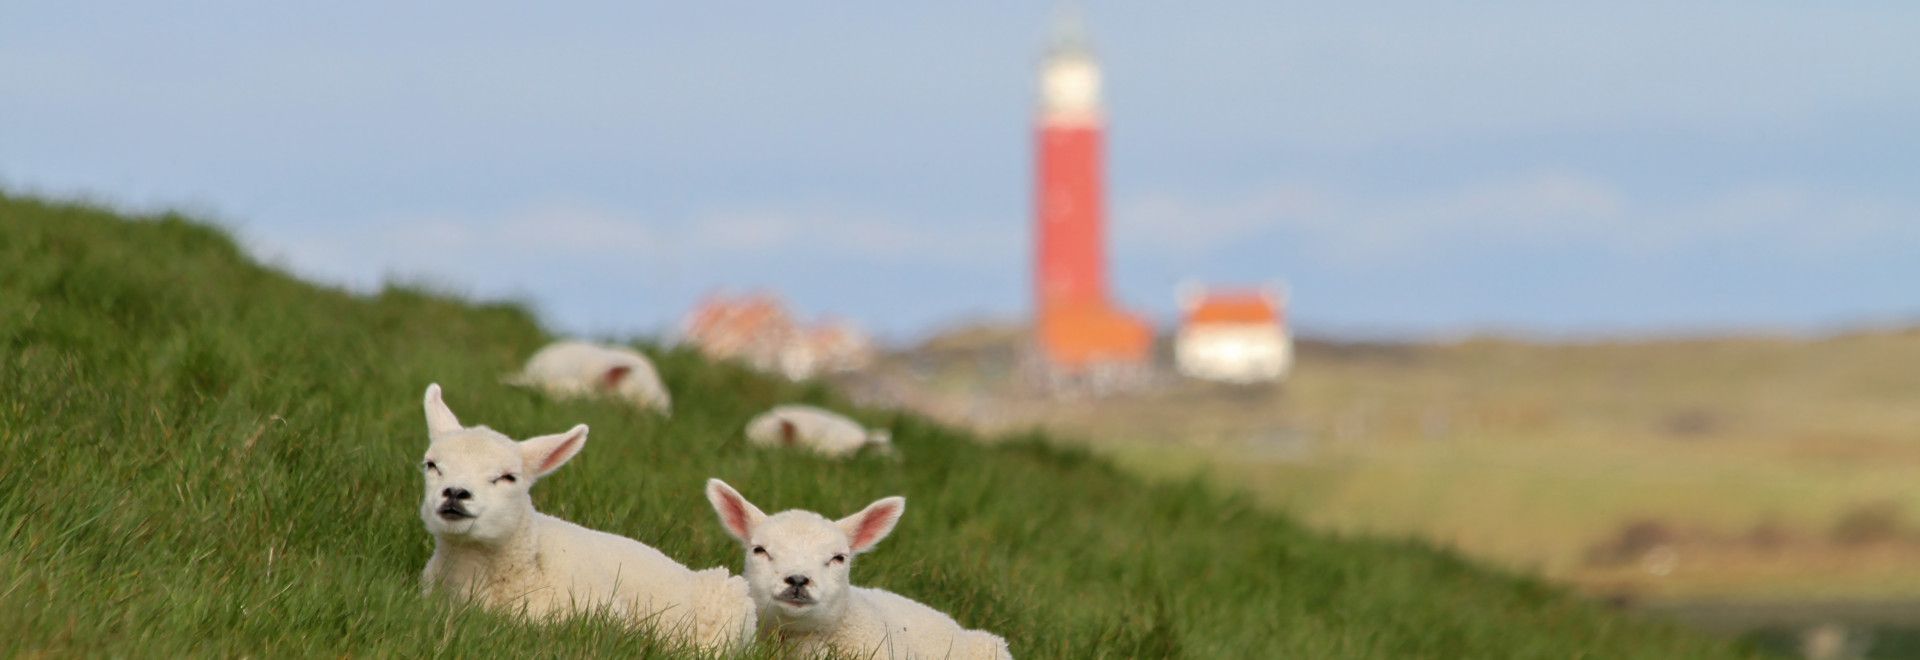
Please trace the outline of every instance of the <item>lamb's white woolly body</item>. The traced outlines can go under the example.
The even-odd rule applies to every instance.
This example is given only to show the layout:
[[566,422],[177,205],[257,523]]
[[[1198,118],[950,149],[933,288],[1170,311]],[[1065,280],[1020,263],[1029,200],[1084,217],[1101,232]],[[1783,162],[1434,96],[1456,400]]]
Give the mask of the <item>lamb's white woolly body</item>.
[[532,356],[521,373],[509,379],[511,383],[540,388],[556,396],[567,397],[606,392],[611,392],[642,407],[670,415],[671,398],[652,363],[645,356],[626,348],[593,344],[576,341],[561,341],[546,346]]
[[790,404],[775,407],[753,418],[746,427],[746,436],[751,443],[764,447],[801,446],[827,456],[841,457],[850,456],[871,443],[885,452],[891,453],[890,434],[882,429],[869,430],[851,419],[830,411],[808,405]]
[[850,561],[888,535],[904,510],[904,498],[888,497],[845,519],[834,522],[813,512],[796,510],[767,515],[717,478],[708,482],[707,494],[728,531],[743,542],[746,549],[746,577],[759,612],[759,626],[763,634],[790,644],[801,652],[816,656],[835,653],[857,658],[921,659],[1011,659],[1005,640],[988,632],[964,629],[954,619],[923,604],[885,590],[850,586]]
[[476,600],[489,608],[518,612],[536,619],[601,608],[651,629],[670,641],[712,649],[736,649],[751,641],[757,616],[745,580],[718,567],[694,572],[644,543],[587,528],[534,511],[528,490],[536,480],[561,466],[584,446],[588,428],[582,424],[564,433],[516,442],[484,426],[463,427],[443,403],[437,384],[427,389],[426,406],[431,443],[422,462],[427,488],[420,515],[437,544],[423,574],[423,590]]

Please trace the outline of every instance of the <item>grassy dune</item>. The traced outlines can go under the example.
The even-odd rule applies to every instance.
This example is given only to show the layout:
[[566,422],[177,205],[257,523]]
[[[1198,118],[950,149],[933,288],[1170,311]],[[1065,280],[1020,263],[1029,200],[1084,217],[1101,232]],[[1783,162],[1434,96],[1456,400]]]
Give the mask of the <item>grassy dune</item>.
[[739,565],[738,550],[714,520],[699,490],[705,477],[722,476],[769,509],[805,507],[842,515],[883,494],[907,495],[909,510],[894,535],[855,565],[855,580],[913,595],[970,625],[1002,632],[1020,657],[1722,657],[1739,649],[1606,611],[1534,580],[1492,572],[1423,545],[1331,538],[1191,484],[1149,485],[1085,454],[1026,437],[988,446],[916,417],[865,410],[867,421],[893,424],[904,462],[867,458],[839,464],[751,449],[738,437],[743,420],[763,406],[792,399],[835,404],[825,388],[779,383],[677,351],[658,356],[678,408],[671,421],[603,402],[558,403],[500,384],[499,378],[548,337],[525,311],[510,305],[476,304],[402,287],[363,297],[311,285],[253,263],[219,231],[174,216],[131,219],[87,207],[0,195],[0,609],[0,655],[543,655],[660,653],[645,637],[592,618],[540,626],[420,597],[415,580],[432,547],[415,515],[424,432],[418,400],[425,383],[439,381],[463,419],[522,437],[588,422],[594,430],[582,455],[534,489],[544,511],[645,541],[693,566]]
[[[1423,537],[1500,564],[1572,582],[1593,591],[1653,598],[1911,598],[1920,592],[1920,491],[1911,486],[1920,461],[1914,430],[1920,428],[1920,331],[1851,333],[1817,340],[1761,337],[1547,345],[1495,340],[1350,350],[1308,345],[1298,372],[1284,387],[1225,396],[1199,391],[1053,412],[1052,424],[1100,439],[1124,465],[1182,480],[1200,468],[1321,529]],[[1636,562],[1596,561],[1594,557],[1634,526],[1660,530],[1682,558],[1667,574],[1651,574]]]

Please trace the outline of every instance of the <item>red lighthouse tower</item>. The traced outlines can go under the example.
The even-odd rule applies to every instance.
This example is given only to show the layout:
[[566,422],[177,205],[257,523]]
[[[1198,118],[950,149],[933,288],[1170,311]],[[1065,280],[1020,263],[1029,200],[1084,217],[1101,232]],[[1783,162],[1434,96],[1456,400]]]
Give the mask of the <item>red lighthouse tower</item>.
[[1071,375],[1138,369],[1147,363],[1153,337],[1147,323],[1115,307],[1108,298],[1105,257],[1103,167],[1104,118],[1100,103],[1100,73],[1076,22],[1066,21],[1056,35],[1042,66],[1039,94],[1035,210],[1036,252],[1035,271],[1036,341],[1042,357],[1054,372]]

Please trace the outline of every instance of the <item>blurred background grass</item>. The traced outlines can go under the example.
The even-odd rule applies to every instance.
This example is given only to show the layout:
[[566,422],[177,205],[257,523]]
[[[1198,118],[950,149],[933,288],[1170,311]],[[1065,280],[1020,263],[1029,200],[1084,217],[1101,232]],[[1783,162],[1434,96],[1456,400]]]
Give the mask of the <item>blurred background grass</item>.
[[970,352],[922,348],[895,357],[889,369],[895,381],[913,382],[909,404],[951,420],[987,428],[1044,427],[1081,440],[1139,473],[1176,480],[1204,474],[1323,529],[1420,538],[1507,566],[1573,582],[1597,595],[1631,599],[1761,598],[1908,598],[1920,596],[1920,583],[1907,568],[1920,559],[1919,493],[1909,486],[1920,461],[1913,430],[1920,427],[1919,330],[1886,330],[1814,338],[1743,336],[1641,341],[1534,343],[1488,337],[1426,344],[1344,344],[1304,341],[1297,370],[1283,386],[1230,387],[1182,381],[1132,395],[1041,404],[987,387],[992,340],[977,333]]

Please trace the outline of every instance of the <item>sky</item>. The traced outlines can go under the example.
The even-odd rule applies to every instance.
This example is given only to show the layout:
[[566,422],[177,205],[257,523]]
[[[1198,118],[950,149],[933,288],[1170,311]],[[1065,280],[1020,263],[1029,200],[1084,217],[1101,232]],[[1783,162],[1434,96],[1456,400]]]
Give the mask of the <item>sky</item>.
[[[367,290],[393,279],[531,302],[554,329],[583,333],[670,332],[687,309],[712,291],[776,290],[803,315],[849,318],[895,340],[974,318],[1019,319],[1029,306],[1032,140],[1037,66],[1057,10],[1049,3],[385,3],[82,3],[23,0],[0,5],[0,185],[12,191],[87,198],[137,210],[182,209],[231,227],[257,256],[307,277]],[[1119,302],[1165,323],[1176,319],[1180,283],[1286,284],[1296,327],[1324,335],[1424,337],[1490,332],[1572,337],[1720,331],[1814,332],[1920,320],[1920,2],[1319,3],[1223,0],[1209,3],[1087,2],[1081,12],[1107,81],[1110,271]]]

